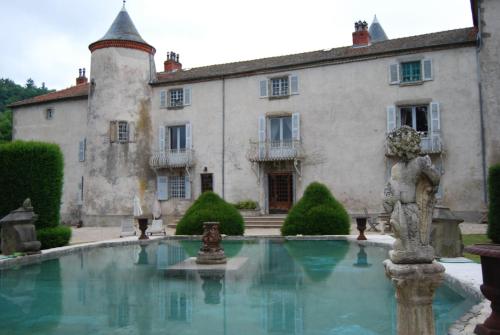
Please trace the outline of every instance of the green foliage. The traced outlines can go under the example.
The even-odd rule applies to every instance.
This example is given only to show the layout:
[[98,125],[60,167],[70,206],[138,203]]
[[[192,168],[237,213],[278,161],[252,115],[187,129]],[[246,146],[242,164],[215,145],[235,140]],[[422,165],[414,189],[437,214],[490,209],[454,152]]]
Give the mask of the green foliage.
[[252,210],[257,208],[258,207],[258,203],[256,201],[250,200],[243,200],[245,201],[241,201],[235,204],[234,203],[235,208],[240,209],[247,209]]
[[307,275],[312,281],[317,282],[325,280],[330,276],[337,264],[345,258],[350,246],[349,242],[344,240],[339,240],[337,241],[321,241],[321,243],[317,243],[317,241],[287,241],[285,246],[290,256],[301,265]]
[[35,211],[39,216],[36,225],[37,229],[48,227],[54,227],[59,224],[63,177],[63,155],[57,145],[48,143],[15,141],[10,143],[0,145],[0,218],[6,215],[11,211],[20,207],[26,198],[30,198]]
[[13,80],[0,78],[0,143],[8,141],[11,141],[12,135],[12,118],[11,111],[6,106],[14,102],[30,98],[51,92],[54,90],[48,90],[42,82],[42,87],[37,87],[32,79],[28,79],[24,87],[15,83]]
[[281,229],[282,235],[295,235],[299,234],[308,235],[345,235],[350,233],[350,218],[342,204],[337,201],[326,186],[317,182],[313,182],[307,187],[302,198],[294,205],[288,214]]
[[55,227],[50,227],[44,228],[37,230],[37,238],[41,243],[42,249],[46,249],[58,247],[67,245],[69,243],[72,233],[71,228],[67,226],[59,225]]
[[488,181],[489,201],[488,224],[488,230],[487,234],[489,238],[494,242],[492,243],[500,244],[500,164],[490,166]]
[[235,207],[225,201],[213,192],[208,191],[201,194],[199,198],[194,202],[177,225],[176,232],[177,235],[199,235],[203,234],[203,222],[220,222],[220,230],[221,234],[232,235],[242,235],[244,231],[244,224],[242,216]]

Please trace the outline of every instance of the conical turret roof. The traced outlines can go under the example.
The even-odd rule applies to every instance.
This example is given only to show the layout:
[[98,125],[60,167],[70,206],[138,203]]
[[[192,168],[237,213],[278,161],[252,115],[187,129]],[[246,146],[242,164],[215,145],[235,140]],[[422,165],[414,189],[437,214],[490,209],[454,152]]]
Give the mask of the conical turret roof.
[[142,45],[139,49],[150,52],[154,54],[154,48],[145,41],[140,35],[124,6],[123,6],[108,30],[103,37],[90,45],[89,47],[91,51],[105,47],[131,47],[135,49],[138,49],[138,44]]
[[142,38],[136,28],[124,6],[123,6],[110,27],[107,32],[99,41],[110,40],[122,40],[133,41],[147,44]]
[[370,39],[372,43],[388,40],[388,38],[384,30],[375,15],[373,20],[369,27],[369,29]]

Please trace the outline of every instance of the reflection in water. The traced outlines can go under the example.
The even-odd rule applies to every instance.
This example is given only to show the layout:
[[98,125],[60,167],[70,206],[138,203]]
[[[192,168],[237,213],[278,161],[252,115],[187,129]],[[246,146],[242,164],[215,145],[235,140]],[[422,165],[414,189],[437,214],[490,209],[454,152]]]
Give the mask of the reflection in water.
[[359,267],[369,267],[373,264],[369,264],[368,261],[368,256],[365,250],[365,246],[359,244],[359,250],[357,254],[357,262],[353,264],[354,266]]
[[[16,335],[35,334],[39,335],[122,334],[234,334],[242,333],[259,335],[274,334],[394,334],[396,321],[391,319],[395,310],[393,286],[385,277],[381,263],[387,256],[387,251],[379,248],[358,246],[341,241],[281,241],[259,240],[258,242],[233,244],[235,253],[248,258],[241,269],[216,275],[194,272],[178,273],[174,276],[166,276],[166,270],[188,258],[189,254],[178,241],[164,241],[143,247],[136,245],[91,250],[35,265],[0,272],[0,334]],[[438,289],[435,307],[437,334],[444,335],[448,326],[474,303],[459,296],[450,290]],[[375,265],[361,269],[357,267],[371,264]],[[199,245],[199,240],[190,245]]]
[[139,265],[148,265],[148,255],[146,249],[147,246],[145,245],[140,245],[140,251],[138,255],[136,264]]
[[205,295],[204,300],[205,304],[209,304],[213,305],[220,304],[221,300],[221,293],[223,285],[222,286],[221,280],[224,280],[224,273],[216,273],[208,271],[198,271],[201,279],[203,280],[202,289]]

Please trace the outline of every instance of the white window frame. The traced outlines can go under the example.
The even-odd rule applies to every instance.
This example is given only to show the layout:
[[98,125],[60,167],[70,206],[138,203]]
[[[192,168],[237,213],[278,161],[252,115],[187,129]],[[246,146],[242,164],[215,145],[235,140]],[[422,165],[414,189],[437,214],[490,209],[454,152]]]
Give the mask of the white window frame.
[[117,142],[121,143],[125,143],[129,141],[129,126],[127,121],[118,121],[117,124],[116,128],[117,134]]
[[[270,97],[286,97],[290,95],[290,81],[289,76],[281,76],[277,77],[274,77],[269,79],[270,90],[269,88]],[[277,94],[275,94],[275,84],[277,84],[276,86],[277,90]]]
[[416,104],[412,105],[407,105],[397,106],[396,113],[396,122],[397,128],[403,127],[402,126],[402,119],[401,110],[404,108],[411,108],[412,116],[412,128],[417,131],[417,115],[416,117],[417,111],[415,110],[419,107],[426,107],[427,129],[427,131],[420,131],[420,133],[424,133],[424,138],[425,138],[429,137],[432,131],[431,126],[430,104]]
[[181,88],[176,88],[168,90],[168,107],[173,108],[179,107],[183,107],[184,105],[184,90]]
[[[279,119],[280,123],[279,124],[279,132],[280,134],[279,139],[279,143],[291,143],[293,140],[293,123],[292,116],[290,115],[285,115],[283,116],[269,117],[268,120],[269,125],[268,126],[269,131],[268,134],[268,138],[271,143],[273,143],[272,134],[272,120],[277,119]],[[284,129],[283,123],[285,118],[289,118],[290,120],[290,138],[288,139],[284,139],[283,136],[283,127]]]
[[169,175],[168,178],[168,197],[171,198],[185,199],[186,195],[185,175],[181,174],[183,175]]
[[[167,126],[167,130],[166,133],[168,137],[168,145],[167,149],[172,151],[173,152],[179,152],[184,151],[188,147],[187,138],[187,128],[186,124],[181,124],[177,125],[171,125]],[[173,130],[176,130],[177,146],[177,148],[172,148],[172,146],[171,135]],[[184,127],[185,138],[184,139],[185,144],[184,148],[180,148],[181,138],[181,134],[180,127]]]

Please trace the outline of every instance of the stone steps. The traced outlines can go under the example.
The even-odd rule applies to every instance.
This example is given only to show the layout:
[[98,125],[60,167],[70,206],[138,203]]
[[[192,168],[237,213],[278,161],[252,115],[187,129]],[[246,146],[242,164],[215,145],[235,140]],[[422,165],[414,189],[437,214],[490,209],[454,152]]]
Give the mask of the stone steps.
[[[245,228],[281,228],[285,219],[286,215],[278,214],[280,215],[275,215],[253,216],[245,216],[243,217],[245,224]],[[167,226],[170,228],[175,228],[180,218],[173,219]]]

